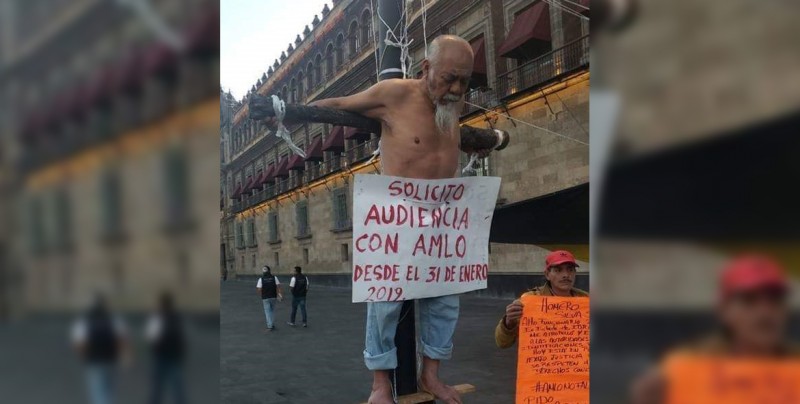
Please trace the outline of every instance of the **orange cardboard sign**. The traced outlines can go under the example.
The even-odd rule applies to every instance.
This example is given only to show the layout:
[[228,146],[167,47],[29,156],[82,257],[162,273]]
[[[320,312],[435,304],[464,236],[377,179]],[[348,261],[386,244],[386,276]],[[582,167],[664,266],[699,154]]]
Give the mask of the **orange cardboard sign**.
[[522,297],[523,315],[520,320],[516,399],[516,404],[580,404],[589,403],[589,298],[572,298],[528,295]]
[[683,354],[668,357],[664,364],[667,390],[667,404],[723,403],[728,404],[777,404],[800,403],[800,360],[751,360]]

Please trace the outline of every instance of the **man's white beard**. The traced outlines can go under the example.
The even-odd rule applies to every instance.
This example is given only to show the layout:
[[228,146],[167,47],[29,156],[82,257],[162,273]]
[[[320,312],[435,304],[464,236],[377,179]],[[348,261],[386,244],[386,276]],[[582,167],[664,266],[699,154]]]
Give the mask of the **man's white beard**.
[[448,135],[452,135],[459,121],[459,102],[448,101],[445,104],[435,103],[435,123],[441,134]]

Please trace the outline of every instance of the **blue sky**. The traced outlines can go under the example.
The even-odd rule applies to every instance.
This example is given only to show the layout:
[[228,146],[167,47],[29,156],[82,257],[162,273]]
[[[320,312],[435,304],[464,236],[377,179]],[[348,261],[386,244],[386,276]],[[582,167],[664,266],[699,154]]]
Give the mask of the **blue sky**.
[[302,35],[305,25],[310,26],[315,14],[321,18],[321,11],[326,3],[331,7],[330,1],[320,0],[225,0],[220,2],[221,12],[221,21],[220,78],[222,89],[229,90],[239,100],[272,64],[295,38],[298,34]]

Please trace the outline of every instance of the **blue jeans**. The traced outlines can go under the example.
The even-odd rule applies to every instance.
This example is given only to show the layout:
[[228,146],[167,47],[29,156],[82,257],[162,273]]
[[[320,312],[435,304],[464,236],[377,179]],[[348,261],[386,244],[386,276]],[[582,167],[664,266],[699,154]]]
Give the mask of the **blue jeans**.
[[306,300],[305,296],[300,297],[293,297],[292,304],[291,321],[289,322],[294,323],[296,316],[298,305],[302,315],[302,320],[303,324],[307,324]]
[[262,299],[266,320],[267,328],[274,328],[274,307],[276,302],[276,298],[269,298],[265,299]]
[[113,393],[115,374],[115,364],[91,363],[87,365],[87,383],[89,395],[89,402],[92,404],[109,404],[113,403]]
[[[422,354],[428,358],[438,360],[450,359],[453,347],[452,340],[459,314],[459,295],[451,295],[418,300],[420,346]],[[376,302],[367,304],[366,341],[364,353],[364,358],[367,368],[371,370],[388,370],[397,368],[397,354],[394,339],[402,308],[402,302]]]
[[183,369],[181,363],[173,360],[156,359],[153,368],[153,372],[152,389],[150,399],[150,404],[158,404],[162,402],[163,393],[166,388],[171,389],[175,404],[186,404],[186,399],[183,380]]

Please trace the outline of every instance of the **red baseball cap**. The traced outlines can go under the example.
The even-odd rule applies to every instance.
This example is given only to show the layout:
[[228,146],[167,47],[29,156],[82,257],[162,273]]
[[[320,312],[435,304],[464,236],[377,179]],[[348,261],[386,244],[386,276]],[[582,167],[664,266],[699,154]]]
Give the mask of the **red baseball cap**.
[[734,259],[723,268],[722,274],[720,280],[720,289],[723,298],[727,298],[736,293],[749,292],[767,289],[775,289],[785,291],[788,289],[788,282],[783,269],[777,262],[766,256],[754,255],[745,255]]
[[564,250],[557,250],[549,253],[546,257],[546,269],[558,265],[565,263],[571,263],[578,267],[578,265],[572,253]]

